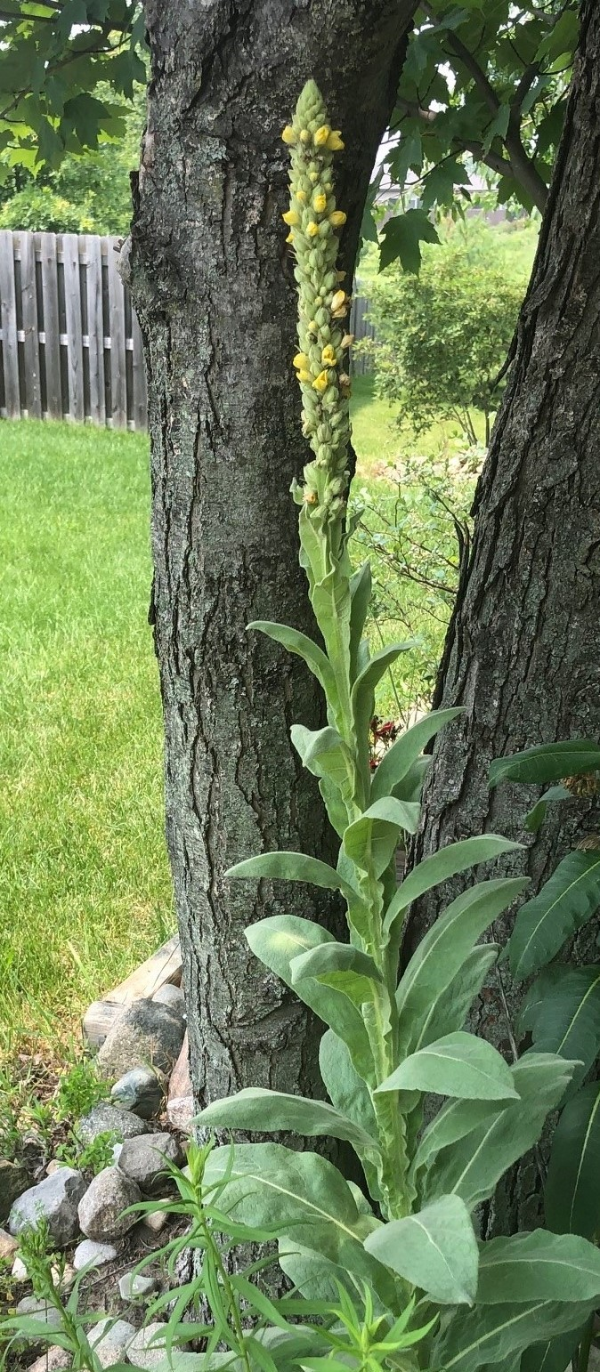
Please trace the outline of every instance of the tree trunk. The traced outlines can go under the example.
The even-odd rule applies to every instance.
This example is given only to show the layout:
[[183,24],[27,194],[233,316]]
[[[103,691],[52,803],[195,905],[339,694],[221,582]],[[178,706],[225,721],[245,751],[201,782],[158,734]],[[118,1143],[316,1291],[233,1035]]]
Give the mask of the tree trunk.
[[149,382],[153,504],[154,618],[165,722],[167,834],[183,953],[195,1097],[204,1103],[251,1083],[286,1090],[315,1090],[317,1026],[307,1021],[303,1007],[251,956],[242,931],[253,920],[284,911],[327,922],[338,919],[335,907],[306,887],[224,880],[229,865],[262,850],[288,848],[323,854],[332,845],[318,794],[291,747],[288,730],[295,719],[316,727],[321,721],[320,693],[302,665],[258,634],[246,634],[246,624],[255,618],[276,619],[314,633],[298,561],[297,511],[288,492],[309,454],[300,433],[298,389],[292,378],[296,312],[293,267],[280,214],[287,206],[288,156],[279,136],[309,75],[320,83],[335,126],[343,127],[348,152],[340,159],[339,202],[349,212],[343,247],[347,270],[352,271],[370,172],[394,102],[408,24],[417,0],[189,0],[183,5],[146,0],[152,71],[129,266],[144,341]]
[[[523,835],[522,819],[539,790],[505,783],[489,793],[489,761],[541,742],[572,738],[600,738],[600,270],[600,6],[590,0],[582,6],[582,33],[564,131],[531,282],[518,325],[511,374],[475,502],[476,523],[471,558],[449,632],[436,704],[465,706],[465,715],[442,735],[436,747],[416,855],[420,857],[452,841],[490,829],[524,841],[527,850],[502,864],[505,871],[526,872],[532,879],[532,893],[542,885],[568,848],[597,824],[597,807],[576,802],[552,808],[538,839]],[[494,1222],[504,1229],[530,1226],[540,1189],[529,1159],[510,1188],[502,1193]],[[498,985],[486,995],[480,1008],[480,1032],[510,1052],[509,1020],[519,997],[507,986],[507,1002]],[[439,895],[433,895],[412,915],[410,944],[439,913]],[[597,929],[587,928],[576,951],[581,960],[596,960]],[[504,942],[511,928],[508,917],[494,928],[494,936]]]

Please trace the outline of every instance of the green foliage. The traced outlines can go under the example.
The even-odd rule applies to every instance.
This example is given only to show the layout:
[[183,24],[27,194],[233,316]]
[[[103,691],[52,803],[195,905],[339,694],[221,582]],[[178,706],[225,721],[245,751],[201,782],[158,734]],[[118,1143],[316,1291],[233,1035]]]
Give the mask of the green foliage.
[[95,1061],[90,1058],[83,1058],[61,1076],[57,1090],[55,1111],[58,1122],[70,1118],[79,1118],[89,1113],[94,1106],[110,1095],[110,1088],[107,1082],[99,1076]]
[[497,409],[502,389],[498,379],[510,345],[527,283],[525,271],[520,279],[508,279],[496,255],[496,234],[480,221],[446,231],[440,246],[425,249],[419,276],[407,275],[397,264],[370,283],[370,316],[376,330],[376,342],[360,345],[373,354],[377,394],[399,405],[397,422],[418,434],[440,420],[452,419],[458,422],[467,443],[476,444],[475,411],[483,412],[488,432],[491,415]]
[[88,1143],[84,1145],[79,1141],[75,1130],[71,1130],[68,1139],[56,1149],[56,1156],[64,1165],[76,1168],[84,1172],[89,1172],[95,1176],[105,1168],[112,1165],[114,1161],[114,1149],[116,1144],[122,1141],[122,1136],[116,1131],[102,1131]]

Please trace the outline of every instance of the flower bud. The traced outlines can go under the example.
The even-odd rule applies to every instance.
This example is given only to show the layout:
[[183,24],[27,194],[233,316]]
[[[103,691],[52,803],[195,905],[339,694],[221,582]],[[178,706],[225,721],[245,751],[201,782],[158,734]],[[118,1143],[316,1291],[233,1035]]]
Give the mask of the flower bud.
[[298,140],[298,135],[291,125],[286,125],[283,130],[281,135],[282,141],[288,145],[292,146],[296,144]]
[[323,125],[317,129],[313,137],[315,146],[322,147],[328,145],[328,141],[332,135],[332,131],[328,125]]
[[293,366],[298,369],[304,368],[309,366],[309,358],[304,352],[300,351],[293,357]]
[[340,129],[335,131],[330,131],[326,142],[326,146],[329,151],[340,151],[344,149],[345,145],[341,137],[341,133]]
[[321,356],[322,363],[326,367],[334,367],[336,364],[336,355],[332,346],[329,344],[323,348]]
[[315,390],[322,394],[327,390],[329,383],[329,376],[328,372],[325,368],[319,374],[312,383]]
[[319,232],[319,225],[314,221],[310,221],[307,226],[306,231],[308,236],[312,238],[317,236]]
[[312,202],[314,209],[317,213],[322,213],[325,211],[327,204],[327,195],[321,190],[317,190],[314,195]]
[[290,209],[281,215],[283,220],[288,226],[297,226],[300,222],[300,217],[297,211],[293,209]]
[[329,217],[329,221],[333,228],[341,228],[346,223],[347,217],[346,213],[340,210],[334,210]]

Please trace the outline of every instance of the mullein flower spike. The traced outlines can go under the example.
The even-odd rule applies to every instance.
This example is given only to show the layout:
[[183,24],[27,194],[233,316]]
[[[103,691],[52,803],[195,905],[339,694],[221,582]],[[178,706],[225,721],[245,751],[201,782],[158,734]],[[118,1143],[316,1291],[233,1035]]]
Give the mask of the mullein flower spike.
[[285,224],[294,228],[287,241],[292,243],[296,259],[295,274],[299,296],[298,351],[293,361],[302,394],[303,430],[316,457],[304,469],[304,487],[295,493],[298,500],[310,508],[311,516],[329,524],[343,522],[350,476],[348,466],[350,385],[344,367],[352,338],[340,324],[347,316],[350,302],[346,292],[338,286],[344,275],[336,270],[338,243],[336,232],[346,223],[346,213],[336,208],[332,174],[333,154],[344,147],[339,131],[330,128],[323,99],[314,81],[308,81],[300,95],[292,123],[283,130],[282,137],[291,150],[290,208],[283,216]]

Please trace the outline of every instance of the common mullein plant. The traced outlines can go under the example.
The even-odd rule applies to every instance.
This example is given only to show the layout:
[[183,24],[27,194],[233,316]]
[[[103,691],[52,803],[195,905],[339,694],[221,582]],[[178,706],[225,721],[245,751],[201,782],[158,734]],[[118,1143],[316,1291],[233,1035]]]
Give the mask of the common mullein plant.
[[[415,832],[426,742],[457,712],[434,712],[396,740],[373,773],[369,764],[369,731],[377,682],[408,645],[389,646],[371,657],[364,635],[370,592],[369,567],[351,573],[346,515],[349,473],[348,295],[337,267],[338,233],[345,216],[336,206],[332,167],[343,140],[330,124],[320,92],[311,80],[302,91],[292,122],[282,133],[291,155],[289,231],[299,298],[298,351],[293,362],[302,396],[303,430],[313,454],[293,495],[299,506],[300,555],[320,642],[281,624],[261,622],[250,626],[301,656],[324,690],[328,725],[316,731],[294,724],[292,740],[305,766],[317,777],[331,823],[342,841],[336,868],[301,853],[275,852],[243,860],[228,873],[233,879],[297,881],[339,891],[347,904],[349,942],[337,942],[324,926],[289,915],[262,920],[246,930],[250,947],[328,1026],[321,1041],[320,1068],[329,1103],[252,1087],[204,1109],[196,1122],[202,1126],[340,1139],[352,1144],[363,1170],[364,1188],[348,1180],[324,1155],[269,1142],[234,1144],[214,1149],[207,1161],[207,1179],[229,1176],[219,1200],[228,1217],[259,1231],[278,1228],[280,1266],[307,1300],[362,1282],[371,1293],[375,1314],[397,1320],[416,1299],[419,1325],[432,1325],[411,1351],[411,1366],[470,1369],[497,1361],[516,1368],[528,1348],[528,1372],[543,1358],[542,1343],[580,1325],[600,1298],[600,1253],[583,1238],[538,1231],[481,1243],[473,1223],[476,1208],[491,1197],[502,1174],[539,1139],[547,1114],[559,1106],[575,1066],[554,1053],[531,1051],[509,1066],[493,1047],[462,1028],[500,949],[478,940],[526,887],[523,879],[493,879],[473,883],[444,910],[397,977],[406,911],[420,894],[517,846],[495,835],[468,838],[429,856],[398,886],[394,858],[400,835]],[[447,1099],[424,1124],[423,1099],[428,1092]]]

